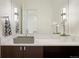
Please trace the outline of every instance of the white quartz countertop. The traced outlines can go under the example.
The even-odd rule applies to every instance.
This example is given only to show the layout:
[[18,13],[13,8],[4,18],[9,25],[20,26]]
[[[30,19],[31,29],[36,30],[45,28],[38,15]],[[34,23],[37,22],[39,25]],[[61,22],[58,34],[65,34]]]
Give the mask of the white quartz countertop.
[[[54,35],[54,34],[36,34],[34,36],[35,39],[34,39],[34,44],[28,44],[26,43],[26,44],[16,44],[13,42],[13,38],[17,37],[17,36],[20,36],[20,35],[12,35],[12,36],[8,36],[8,37],[2,37],[0,38],[0,44],[1,46],[79,46],[79,36],[67,36],[67,37],[63,37],[59,35]],[[22,35],[21,36],[22,36]]]

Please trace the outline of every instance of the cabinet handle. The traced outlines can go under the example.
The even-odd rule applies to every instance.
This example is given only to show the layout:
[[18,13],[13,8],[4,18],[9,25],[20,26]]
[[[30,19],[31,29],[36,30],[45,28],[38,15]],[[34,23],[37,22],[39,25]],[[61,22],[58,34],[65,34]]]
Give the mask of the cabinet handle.
[[24,52],[26,49],[26,47],[24,47]]
[[22,51],[22,47],[20,47],[20,51]]

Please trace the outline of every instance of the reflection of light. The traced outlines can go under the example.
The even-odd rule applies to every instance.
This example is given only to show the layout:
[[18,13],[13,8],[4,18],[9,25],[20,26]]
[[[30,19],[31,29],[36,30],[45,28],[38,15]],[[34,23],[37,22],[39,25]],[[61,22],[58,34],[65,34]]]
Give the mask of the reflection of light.
[[66,20],[67,18],[66,12],[66,8],[63,8],[63,20]]
[[18,14],[18,8],[14,8],[14,18],[15,22],[18,22],[18,17],[17,12]]
[[66,13],[66,8],[63,8],[63,13]]
[[66,20],[67,19],[66,15],[63,15],[63,20]]
[[1,17],[5,19],[4,20],[8,21],[9,20],[9,16],[5,16]]
[[16,15],[14,15],[14,18],[15,22],[18,22],[18,16]]
[[4,19],[8,21],[9,19],[8,18]]
[[18,8],[14,8],[14,13],[18,13]]

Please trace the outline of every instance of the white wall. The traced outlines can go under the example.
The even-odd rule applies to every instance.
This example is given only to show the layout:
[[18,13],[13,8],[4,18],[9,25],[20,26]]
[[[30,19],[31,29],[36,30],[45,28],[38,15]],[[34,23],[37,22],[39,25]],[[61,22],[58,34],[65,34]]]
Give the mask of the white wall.
[[[28,9],[33,9],[37,10],[38,21],[38,25],[37,32],[40,33],[51,33],[55,31],[53,24],[52,26],[53,22],[55,22],[60,23],[61,21],[61,9],[65,7],[66,9],[68,5],[68,0],[25,0],[24,3],[24,14],[25,12],[24,17],[25,15],[24,19],[27,20],[26,15],[27,12],[25,11]],[[26,32],[26,30],[23,31]],[[26,23],[25,26],[27,25]]]
[[0,0],[0,16],[4,16],[9,15],[10,17],[11,13],[11,0]]
[[72,34],[79,35],[79,25],[78,27],[79,23],[79,0],[69,0],[69,20],[70,30],[70,34]]

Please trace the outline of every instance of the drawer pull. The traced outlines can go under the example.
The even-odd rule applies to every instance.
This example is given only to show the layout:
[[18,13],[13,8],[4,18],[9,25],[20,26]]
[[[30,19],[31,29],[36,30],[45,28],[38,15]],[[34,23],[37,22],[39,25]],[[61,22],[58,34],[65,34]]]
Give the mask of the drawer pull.
[[22,47],[20,47],[20,51],[22,51]]
[[26,47],[24,47],[24,52],[26,49]]

